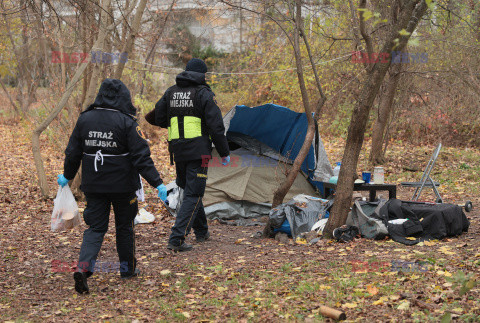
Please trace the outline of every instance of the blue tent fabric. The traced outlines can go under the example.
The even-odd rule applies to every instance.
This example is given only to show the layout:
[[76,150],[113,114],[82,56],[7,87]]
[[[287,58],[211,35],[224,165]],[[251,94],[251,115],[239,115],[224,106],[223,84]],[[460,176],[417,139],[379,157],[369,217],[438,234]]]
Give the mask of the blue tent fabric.
[[[239,105],[234,108],[235,112],[233,117],[230,121],[228,132],[240,133],[254,138],[270,147],[285,157],[293,161],[297,156],[303,144],[306,134],[308,125],[307,118],[305,113],[298,113],[285,107],[273,104],[267,104],[257,107],[251,107]],[[306,173],[310,182],[318,188],[323,194],[323,187],[322,183],[313,180],[316,163],[315,153],[312,145],[308,154],[301,167],[302,171]]]

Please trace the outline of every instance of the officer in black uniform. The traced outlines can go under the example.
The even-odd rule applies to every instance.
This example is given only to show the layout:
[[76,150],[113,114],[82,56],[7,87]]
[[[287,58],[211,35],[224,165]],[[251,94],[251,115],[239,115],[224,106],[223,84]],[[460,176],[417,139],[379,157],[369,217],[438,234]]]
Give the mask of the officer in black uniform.
[[64,174],[58,176],[58,185],[64,186],[75,177],[81,162],[82,166],[82,177],[81,190],[85,193],[87,205],[83,215],[86,223],[89,227],[84,233],[77,270],[74,274],[75,288],[78,293],[88,293],[87,279],[95,270],[95,263],[108,227],[111,204],[115,214],[116,238],[120,274],[122,278],[130,278],[138,275],[137,263],[135,257],[134,219],[138,210],[136,191],[141,188],[141,180],[139,174],[151,185],[159,190],[159,197],[166,200],[166,190],[150,156],[150,150],[146,139],[135,118],[136,110],[132,104],[129,90],[119,79],[105,79],[94,102],[79,117],[65,152]]
[[176,251],[189,251],[193,247],[183,241],[193,227],[197,242],[203,242],[209,238],[207,221],[202,201],[207,179],[207,168],[204,163],[211,156],[212,140],[222,159],[222,163],[226,166],[230,161],[228,144],[226,138],[221,111],[217,105],[212,91],[205,81],[206,65],[202,60],[194,58],[187,63],[185,71],[176,76],[176,84],[168,89],[160,100],[155,104],[155,109],[145,116],[149,123],[168,129],[168,138],[171,161],[175,160],[177,177],[176,184],[184,190],[184,196],[173,227],[167,248]]

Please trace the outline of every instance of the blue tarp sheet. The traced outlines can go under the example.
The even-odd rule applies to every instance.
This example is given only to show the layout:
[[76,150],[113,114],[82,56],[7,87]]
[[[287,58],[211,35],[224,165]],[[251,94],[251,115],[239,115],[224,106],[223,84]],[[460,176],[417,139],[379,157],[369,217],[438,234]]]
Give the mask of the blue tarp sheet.
[[[284,107],[273,104],[268,104],[252,108],[243,105],[236,106],[234,116],[230,122],[230,126],[227,132],[234,132],[247,135],[256,139],[272,148],[288,159],[294,160],[300,151],[306,135],[308,123],[307,118],[305,113],[298,113]],[[311,182],[323,192],[323,185],[319,182],[315,182],[311,181],[316,163],[313,146],[312,146],[301,168],[308,176]]]

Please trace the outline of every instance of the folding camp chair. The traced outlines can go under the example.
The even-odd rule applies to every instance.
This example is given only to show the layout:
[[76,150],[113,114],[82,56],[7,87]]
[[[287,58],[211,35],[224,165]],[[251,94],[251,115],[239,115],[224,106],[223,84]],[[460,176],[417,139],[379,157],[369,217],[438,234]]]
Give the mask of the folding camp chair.
[[417,201],[424,187],[431,187],[433,190],[437,198],[436,201],[438,203],[442,203],[442,199],[437,189],[440,183],[433,181],[430,175],[435,163],[441,149],[442,145],[443,144],[439,143],[432,155],[425,169],[421,179],[419,182],[402,182],[401,185],[407,187],[412,187],[416,188],[411,200],[413,201]]

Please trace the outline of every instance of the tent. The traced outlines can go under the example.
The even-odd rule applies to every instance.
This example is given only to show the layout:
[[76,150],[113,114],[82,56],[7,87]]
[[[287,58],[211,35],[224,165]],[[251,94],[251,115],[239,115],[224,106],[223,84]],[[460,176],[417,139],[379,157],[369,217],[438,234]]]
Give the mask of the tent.
[[[209,166],[207,185],[203,201],[208,218],[217,218],[229,220],[243,218],[251,218],[269,214],[274,191],[285,178],[286,170],[290,168],[302,145],[307,132],[307,119],[305,113],[298,113],[282,106],[271,104],[267,104],[258,107],[236,106],[223,117],[227,137],[231,151],[231,164],[226,167],[213,163]],[[297,177],[285,199],[287,201],[297,194],[315,195],[323,192],[322,181],[327,181],[334,174],[317,130],[316,135],[309,152],[301,168],[302,172]],[[213,156],[218,158],[218,154],[214,149]]]

